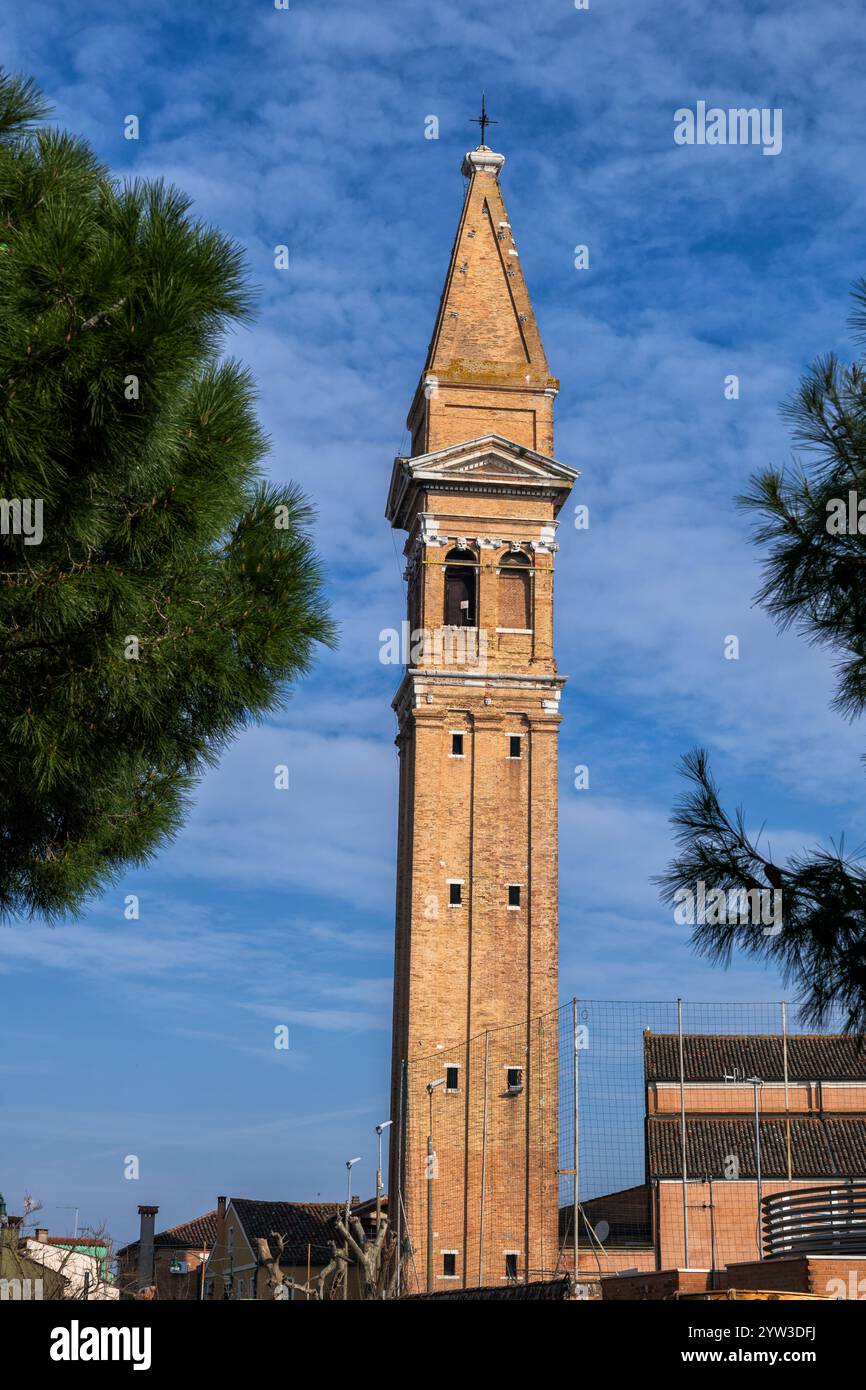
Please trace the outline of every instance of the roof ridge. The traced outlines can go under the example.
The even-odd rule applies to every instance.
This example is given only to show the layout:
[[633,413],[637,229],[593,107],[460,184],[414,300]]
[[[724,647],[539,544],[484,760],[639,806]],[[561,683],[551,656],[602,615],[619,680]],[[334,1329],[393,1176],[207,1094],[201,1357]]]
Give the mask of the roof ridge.
[[170,1234],[185,1227],[189,1227],[199,1222],[217,1216],[218,1212],[217,1208],[214,1208],[209,1211],[197,1217],[183,1221],[156,1233],[157,1236]]
[[232,1197],[228,1200],[234,1204],[241,1201],[264,1206],[320,1207],[343,1207],[346,1203],[338,1199],[327,1201],[295,1201],[288,1199],[265,1199]]

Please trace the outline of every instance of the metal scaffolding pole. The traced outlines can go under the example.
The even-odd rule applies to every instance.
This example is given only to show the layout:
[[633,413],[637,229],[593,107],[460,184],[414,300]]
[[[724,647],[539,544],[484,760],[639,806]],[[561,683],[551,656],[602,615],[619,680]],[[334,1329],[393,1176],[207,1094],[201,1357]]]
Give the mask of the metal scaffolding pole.
[[484,1065],[483,1115],[482,1138],[482,1151],[480,1205],[479,1234],[478,1281],[479,1287],[483,1286],[483,1264],[486,1185],[488,1098],[488,1069],[489,1047],[489,1032],[485,1032]]
[[781,1005],[784,1080],[786,1133],[787,1179],[792,1181],[792,1163],[791,1130],[789,1103],[788,1041],[787,1014],[787,1003],[783,1001]]
[[573,1271],[575,1282],[578,1278],[579,1266],[579,1237],[578,1233],[579,1219],[579,1175],[578,1171],[579,1155],[579,1132],[578,1128],[579,1112],[578,1070],[577,1001],[573,997],[572,1004],[573,1099]]
[[396,1226],[396,1256],[397,1264],[396,1287],[396,1296],[399,1297],[402,1291],[403,1225],[403,1155],[406,1087],[407,1083],[406,1070],[406,1060],[402,1059],[401,1068],[398,1108],[398,1125],[396,1163],[397,1169],[396,1176],[389,1171],[389,1194],[396,1188],[397,1197]]
[[683,1022],[683,1002],[681,997],[677,1001],[680,1081],[681,1139],[682,1195],[684,1262],[684,1268],[689,1269],[689,1232],[687,1186],[687,1152],[684,1065]]

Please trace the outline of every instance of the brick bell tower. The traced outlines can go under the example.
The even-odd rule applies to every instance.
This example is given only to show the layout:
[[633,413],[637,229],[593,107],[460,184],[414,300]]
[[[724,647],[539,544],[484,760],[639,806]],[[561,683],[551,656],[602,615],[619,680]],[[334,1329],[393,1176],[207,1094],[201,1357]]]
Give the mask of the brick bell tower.
[[[499,184],[504,157],[483,145],[465,155],[466,193],[426,363],[408,417],[412,453],[395,459],[386,512],[392,527],[406,532],[409,652],[396,698],[400,767],[392,1072],[391,1212],[412,1248],[402,1285],[407,1292],[427,1286],[428,1172],[435,1172],[430,1274],[433,1290],[533,1277],[557,1263],[557,1112],[555,1011],[558,1005],[557,926],[557,747],[561,688],[553,653],[553,571],[557,517],[578,474],[553,458],[553,407],[559,383],[549,370]],[[435,1160],[428,1169],[426,1140],[432,1110]],[[543,1068],[537,1040],[544,1034]]]

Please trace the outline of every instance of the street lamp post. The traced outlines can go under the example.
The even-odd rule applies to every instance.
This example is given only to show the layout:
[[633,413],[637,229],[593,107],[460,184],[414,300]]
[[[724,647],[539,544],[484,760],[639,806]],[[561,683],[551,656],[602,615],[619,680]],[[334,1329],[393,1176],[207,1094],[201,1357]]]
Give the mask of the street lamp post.
[[382,1176],[382,1136],[384,1131],[392,1125],[392,1120],[377,1124],[376,1129],[378,1151],[376,1185],[376,1232],[378,1236],[381,1215],[381,1199],[383,1191]]
[[435,1089],[444,1084],[445,1077],[427,1083],[426,1087],[429,1101],[429,1120],[427,1144],[427,1247],[426,1254],[427,1276],[427,1293],[433,1293],[433,1198],[432,1185],[434,1177],[435,1157],[433,1142],[433,1094]]
[[747,1079],[748,1083],[753,1085],[754,1095],[755,1149],[756,1161],[756,1177],[758,1228],[758,1239],[759,1259],[763,1260],[762,1209],[762,1176],[759,1110],[759,1089],[763,1087],[764,1081],[760,1078],[754,1076]]
[[[348,1233],[349,1227],[349,1218],[352,1196],[352,1169],[360,1160],[360,1155],[346,1162],[347,1174],[347,1197],[345,1215],[345,1225]],[[343,1301],[347,1299],[348,1274],[349,1262],[349,1245],[346,1241],[346,1259],[343,1286]]]

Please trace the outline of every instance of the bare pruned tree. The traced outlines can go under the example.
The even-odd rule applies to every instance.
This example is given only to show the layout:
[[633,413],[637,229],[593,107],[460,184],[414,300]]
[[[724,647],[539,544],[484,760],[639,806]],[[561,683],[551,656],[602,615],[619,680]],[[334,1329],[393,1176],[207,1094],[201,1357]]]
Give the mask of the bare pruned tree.
[[[317,1274],[307,1281],[287,1280],[282,1265],[286,1244],[286,1235],[271,1231],[269,1240],[262,1237],[255,1240],[260,1262],[268,1271],[268,1285],[277,1300],[286,1296],[282,1291],[290,1281],[294,1292],[301,1293],[310,1298],[321,1301],[342,1296],[342,1286],[347,1260],[345,1252],[340,1252],[332,1242],[329,1246],[330,1254],[329,1262]],[[277,1254],[271,1251],[271,1241]]]
[[396,1241],[389,1227],[387,1217],[380,1211],[377,1228],[373,1236],[369,1240],[358,1217],[350,1214],[348,1224],[338,1217],[334,1227],[343,1240],[344,1246],[355,1258],[361,1272],[361,1294],[364,1299],[384,1299],[390,1292],[395,1270]]

